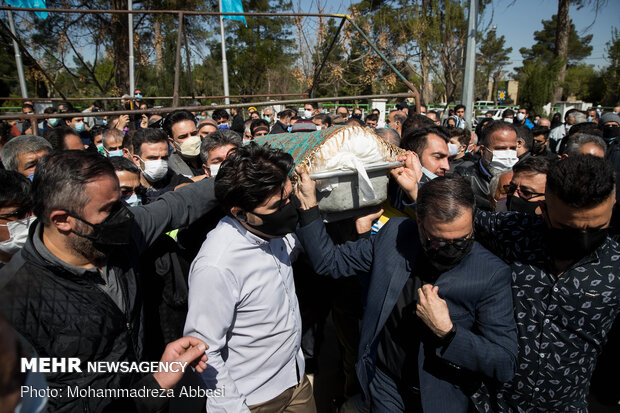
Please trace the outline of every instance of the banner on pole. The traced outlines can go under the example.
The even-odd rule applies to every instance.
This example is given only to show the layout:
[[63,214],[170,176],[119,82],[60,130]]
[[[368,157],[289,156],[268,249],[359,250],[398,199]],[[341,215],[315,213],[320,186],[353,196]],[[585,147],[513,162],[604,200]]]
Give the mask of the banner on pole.
[[[241,0],[221,0],[221,12],[224,13],[228,12],[233,13],[242,13],[244,12]],[[225,16],[224,14],[223,18],[228,19],[242,21],[247,28],[247,24],[245,16]],[[45,0],[38,0],[43,2]]]
[[[46,0],[5,0],[6,4],[11,7],[28,8],[47,8],[46,4]],[[48,16],[48,12],[44,12],[36,11],[35,14],[42,19],[46,19]]]

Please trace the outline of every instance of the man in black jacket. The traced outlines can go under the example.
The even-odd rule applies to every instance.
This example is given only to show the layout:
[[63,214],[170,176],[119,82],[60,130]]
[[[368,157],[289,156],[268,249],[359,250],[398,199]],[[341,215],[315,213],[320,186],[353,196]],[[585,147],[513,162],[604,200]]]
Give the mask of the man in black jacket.
[[[0,272],[0,311],[40,357],[78,357],[84,367],[86,362],[137,362],[142,360],[143,344],[143,323],[140,279],[138,275],[140,256],[162,233],[191,224],[214,207],[213,182],[209,179],[165,194],[152,205],[127,208],[120,198],[119,182],[109,161],[95,153],[65,151],[45,157],[36,171],[32,186],[33,210],[38,219],[31,227],[26,245]],[[122,389],[132,387],[141,377],[136,373],[120,374],[88,371],[83,369],[83,373],[50,373],[45,376],[51,388],[62,390],[60,397],[50,399],[53,411],[105,411],[113,401],[107,398],[71,397],[66,392],[67,386],[94,389]]]
[[286,109],[278,113],[278,120],[271,129],[270,134],[287,133],[291,118],[293,117],[293,113],[290,109]]

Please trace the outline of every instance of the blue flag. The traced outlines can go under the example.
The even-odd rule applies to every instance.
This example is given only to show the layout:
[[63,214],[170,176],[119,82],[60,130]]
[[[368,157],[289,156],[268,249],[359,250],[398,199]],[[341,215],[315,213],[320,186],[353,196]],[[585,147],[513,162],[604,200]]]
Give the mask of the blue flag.
[[[224,13],[228,12],[235,13],[242,13],[244,12],[241,0],[221,0],[221,12]],[[245,17],[246,16],[223,16],[223,18],[228,19],[242,21],[247,28],[247,23]],[[43,0],[38,0],[38,1],[45,1]],[[33,1],[37,1],[37,0],[32,0]]]
[[[47,8],[45,0],[5,0],[7,5],[12,7],[27,8]],[[48,12],[40,12],[38,11],[34,13],[42,19],[46,19],[48,16]]]

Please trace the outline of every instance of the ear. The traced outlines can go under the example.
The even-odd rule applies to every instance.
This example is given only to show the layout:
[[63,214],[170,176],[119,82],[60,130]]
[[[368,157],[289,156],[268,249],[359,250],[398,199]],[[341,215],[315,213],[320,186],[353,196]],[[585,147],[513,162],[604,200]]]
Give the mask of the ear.
[[245,221],[245,213],[241,208],[237,207],[231,207],[230,212],[232,215],[240,220]]
[[70,217],[66,211],[60,210],[55,210],[50,213],[50,217],[51,225],[55,227],[59,232],[68,232],[72,229],[71,222],[69,222]]
[[133,156],[127,148],[122,148],[123,156],[127,158],[132,161],[133,161]]
[[522,146],[523,148],[524,143],[525,143],[523,139],[519,138],[517,140],[517,147],[521,148]]
[[210,178],[211,176],[210,170],[208,166],[207,168],[207,165],[203,163],[202,165],[203,171],[204,171],[206,176],[208,177],[206,178]]
[[130,158],[136,166],[140,167],[140,161],[139,156],[134,154],[135,155],[130,155]]

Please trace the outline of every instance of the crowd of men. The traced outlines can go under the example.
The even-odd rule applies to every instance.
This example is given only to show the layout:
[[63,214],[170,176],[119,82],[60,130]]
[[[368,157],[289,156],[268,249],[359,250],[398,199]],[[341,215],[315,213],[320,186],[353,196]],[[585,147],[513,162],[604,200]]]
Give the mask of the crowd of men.
[[[174,110],[162,115],[83,116],[103,109],[98,101],[80,113],[67,102],[44,111],[51,116],[37,124],[27,120],[35,107],[29,101],[23,104],[24,118],[2,124],[0,183],[0,412],[39,411],[87,412],[176,410],[219,412],[317,412],[315,384],[327,370],[318,362],[327,353],[323,340],[328,322],[335,327],[340,355],[334,368],[340,372],[333,406],[344,412],[586,412],[591,404],[620,404],[619,380],[620,246],[617,175],[620,171],[620,106],[608,112],[567,110],[563,122],[534,115],[524,108],[503,111],[502,119],[482,118],[474,128],[464,117],[464,105],[442,113],[402,103],[388,113],[338,106],[332,114],[309,102],[302,108],[249,108],[245,120],[243,109],[203,111]],[[343,221],[324,223],[316,197],[316,184],[288,152],[251,142],[258,137],[284,133],[304,134],[349,125],[371,128],[382,139],[407,152],[389,172],[388,197],[377,209]],[[42,373],[21,370],[21,358],[78,358],[83,362],[182,361],[192,365],[185,372],[121,373],[95,371]],[[169,390],[178,396],[182,387],[195,386],[213,392],[174,409],[168,397],[42,396],[23,392],[24,388],[64,390],[67,386],[94,389],[136,389]],[[123,110],[148,108],[140,89],[123,97]],[[54,119],[54,112],[73,115]]]

